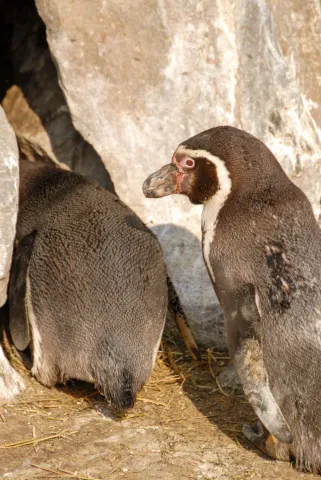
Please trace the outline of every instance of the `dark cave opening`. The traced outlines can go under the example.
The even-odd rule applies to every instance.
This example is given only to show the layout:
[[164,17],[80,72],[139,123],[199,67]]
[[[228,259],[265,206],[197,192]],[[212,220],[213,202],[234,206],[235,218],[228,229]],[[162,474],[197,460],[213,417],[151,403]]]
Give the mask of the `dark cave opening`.
[[9,121],[15,132],[21,156],[33,160],[38,160],[66,165],[75,172],[81,173],[102,186],[115,193],[113,182],[100,157],[91,144],[87,142],[73,126],[71,115],[63,92],[59,85],[59,74],[50,53],[46,38],[46,28],[38,13],[33,0],[13,0],[9,2],[1,1],[0,18],[0,53],[2,61],[0,84],[0,101]]

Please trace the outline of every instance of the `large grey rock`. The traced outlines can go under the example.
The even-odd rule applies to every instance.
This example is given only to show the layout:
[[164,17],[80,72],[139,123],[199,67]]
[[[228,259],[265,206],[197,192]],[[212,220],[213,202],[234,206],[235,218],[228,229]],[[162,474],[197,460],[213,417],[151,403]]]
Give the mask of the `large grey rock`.
[[[9,278],[9,271],[11,263],[18,205],[18,151],[15,136],[9,124],[1,107],[0,108],[0,307],[5,303],[7,286]],[[2,346],[0,343],[0,402],[10,400],[23,390],[24,384],[19,374],[12,368],[3,352]],[[2,329],[2,325],[0,325],[0,330]]]
[[0,343],[0,404],[14,401],[17,396],[22,393],[25,388],[25,384],[22,378],[18,372],[12,367],[4,353],[2,345]]
[[321,28],[320,5],[316,0],[226,0],[198,0],[171,2],[167,0],[141,0],[137,2],[90,0],[67,2],[63,0],[35,0],[38,10],[47,27],[47,37],[75,127],[100,155],[109,171],[118,193],[157,233],[164,249],[169,272],[177,288],[199,341],[224,345],[221,314],[202,260],[200,242],[200,207],[190,205],[186,198],[172,197],[159,200],[145,200],[140,187],[146,176],[169,160],[179,142],[204,129],[222,124],[232,124],[247,130],[267,143],[290,176],[305,190],[313,205],[316,215],[320,213],[320,158]]
[[58,85],[57,71],[51,57],[45,37],[45,27],[37,12],[35,5],[27,1],[24,6],[20,6],[17,13],[11,3],[6,5],[7,15],[7,22],[11,22],[12,26],[11,49],[11,60],[14,84],[8,89],[2,103],[6,115],[16,135],[21,153],[30,160],[40,159],[52,163],[58,164],[64,168],[68,167],[77,172],[81,172],[91,179],[108,188],[113,189],[109,176],[99,156],[92,146],[76,131],[72,122],[70,112],[62,91]]
[[6,294],[12,255],[16,221],[17,216],[19,179],[18,168],[18,151],[15,136],[12,129],[9,124],[1,107],[0,108],[0,307],[6,302]]

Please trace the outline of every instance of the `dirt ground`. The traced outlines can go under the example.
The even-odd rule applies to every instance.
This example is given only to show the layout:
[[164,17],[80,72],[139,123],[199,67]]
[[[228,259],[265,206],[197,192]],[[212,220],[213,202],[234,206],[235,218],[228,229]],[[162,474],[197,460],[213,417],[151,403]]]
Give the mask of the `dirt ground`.
[[213,351],[203,353],[203,362],[195,363],[181,347],[166,343],[159,354],[153,376],[140,393],[135,408],[124,415],[116,413],[90,385],[75,382],[61,388],[48,389],[40,385],[24,371],[27,389],[24,395],[14,404],[0,406],[0,478],[17,480],[44,479],[146,480],[153,479],[171,480],[186,479],[204,480],[215,479],[229,480],[260,479],[312,479],[316,476],[296,472],[289,464],[269,460],[262,456],[243,439],[241,429],[244,422],[251,422],[256,419],[243,396],[219,385],[214,377],[229,363],[227,355]]

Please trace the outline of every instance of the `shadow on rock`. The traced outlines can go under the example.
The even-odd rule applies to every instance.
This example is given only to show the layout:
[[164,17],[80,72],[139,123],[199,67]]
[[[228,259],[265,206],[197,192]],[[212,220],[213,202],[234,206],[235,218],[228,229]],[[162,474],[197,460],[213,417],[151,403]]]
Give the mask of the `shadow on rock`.
[[215,294],[203,260],[200,239],[186,228],[169,223],[158,225],[148,225],[157,236],[162,246],[166,264],[168,268],[168,273],[175,287],[184,309],[189,324],[197,342],[208,347],[216,346],[221,349],[226,349],[226,341],[223,317],[222,312]]
[[6,5],[4,13],[3,30],[1,37],[0,47],[7,54],[5,58],[5,72],[0,87],[2,104],[8,119],[15,131],[22,155],[32,160],[43,159],[54,162],[64,163],[74,171],[83,174],[109,190],[115,193],[113,182],[100,157],[92,146],[74,129],[69,109],[62,91],[59,85],[57,71],[51,57],[46,38],[45,26],[38,14],[34,2],[30,0],[15,0]]

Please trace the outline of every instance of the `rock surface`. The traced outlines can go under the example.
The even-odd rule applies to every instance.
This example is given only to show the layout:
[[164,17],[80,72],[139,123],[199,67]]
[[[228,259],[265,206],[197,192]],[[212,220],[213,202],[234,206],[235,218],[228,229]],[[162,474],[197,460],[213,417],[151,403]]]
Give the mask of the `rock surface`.
[[25,388],[25,384],[24,381],[18,372],[12,367],[5,354],[2,346],[0,343],[0,404],[9,402],[13,402],[17,396],[21,394]]
[[15,11],[14,7],[16,0],[12,4],[7,4],[7,24],[11,21],[12,31],[10,46],[11,52],[12,85],[5,94],[2,104],[8,119],[16,134],[21,154],[31,160],[41,159],[68,167],[75,171],[80,172],[103,186],[114,190],[109,176],[99,156],[91,144],[85,141],[73,125],[69,109],[62,91],[59,86],[57,71],[51,57],[46,40],[45,27],[37,12],[35,5],[27,1]]
[[6,302],[6,293],[14,241],[18,202],[19,175],[18,174],[18,151],[17,144],[14,133],[7,120],[2,108],[0,106],[0,307]]
[[190,205],[186,198],[165,198],[157,201],[144,198],[140,187],[146,176],[170,160],[173,151],[181,141],[202,130],[221,124],[232,124],[248,131],[262,139],[273,151],[289,175],[307,194],[313,205],[316,215],[320,214],[321,105],[321,21],[320,6],[318,0],[258,0],[254,2],[246,0],[201,0],[175,3],[164,0],[141,0],[133,4],[117,0],[79,0],[75,2],[60,0],[36,0],[37,8],[47,28],[47,38],[75,127],[99,154],[111,175],[118,194],[129,205],[155,230],[163,246],[169,271],[180,295],[198,340],[208,344],[225,345],[221,314],[202,260],[200,242],[200,208]]
[[[15,136],[9,124],[1,107],[0,108],[0,307],[5,303],[8,280],[14,241],[18,202],[18,150]],[[23,390],[24,383],[19,374],[12,368],[4,354],[1,342],[0,345],[0,401],[7,401],[12,399]],[[2,335],[2,326],[0,323],[0,339]]]

